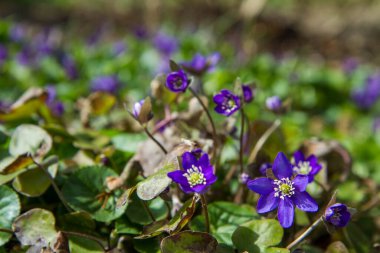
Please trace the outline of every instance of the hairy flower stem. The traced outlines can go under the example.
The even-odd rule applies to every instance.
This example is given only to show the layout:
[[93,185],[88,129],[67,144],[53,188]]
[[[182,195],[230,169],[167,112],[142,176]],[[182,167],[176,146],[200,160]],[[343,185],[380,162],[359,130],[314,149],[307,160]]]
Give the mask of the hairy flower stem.
[[244,145],[243,141],[244,133],[244,126],[245,120],[244,111],[242,107],[241,110],[241,124],[240,141],[240,148],[239,155],[240,169],[240,173],[243,173],[244,170],[243,161]]
[[13,231],[10,229],[4,228],[0,228],[0,232],[9,233],[9,234],[13,234]]
[[141,200],[141,202],[145,210],[148,214],[150,218],[151,218],[154,223],[156,220],[154,216],[146,202],[147,201]]
[[310,227],[297,238],[286,247],[286,248],[290,250],[292,248],[298,244],[303,240],[323,221],[322,217],[319,217]]
[[103,245],[102,239],[91,235],[85,234],[78,232],[64,231],[60,231],[64,234],[68,236],[74,236],[81,237],[86,239],[91,240],[97,243],[103,250],[105,253],[108,249]]
[[202,194],[198,195],[200,196],[201,201],[204,214],[205,218],[206,232],[209,233],[210,231],[210,225],[208,212],[207,203],[205,196]]
[[45,160],[44,162],[40,164],[36,162],[32,157],[32,159],[35,165],[37,165],[38,168],[42,170],[49,180],[53,187],[55,191],[62,203],[64,205],[68,212],[72,212],[72,210],[65,199],[54,180],[54,179],[46,168],[53,164],[57,163],[58,161],[58,157],[56,156],[54,156],[49,159]]
[[146,126],[143,126],[143,128],[145,132],[148,136],[152,140],[157,144],[164,153],[165,154],[169,153],[167,151],[159,141],[149,132]]
[[218,143],[214,121],[213,121],[210,113],[205,105],[201,99],[195,91],[190,87],[188,89],[190,90],[193,95],[198,101],[202,107],[205,112],[207,116],[212,128],[212,133],[213,137],[214,145],[212,156],[212,162],[214,165],[217,158],[216,151],[217,151]]

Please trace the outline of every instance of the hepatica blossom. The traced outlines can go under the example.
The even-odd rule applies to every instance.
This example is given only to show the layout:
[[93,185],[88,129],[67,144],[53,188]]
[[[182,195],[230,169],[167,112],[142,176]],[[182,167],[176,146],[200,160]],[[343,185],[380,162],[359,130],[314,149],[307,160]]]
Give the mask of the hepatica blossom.
[[348,209],[346,205],[340,203],[336,203],[336,204],[329,206],[326,210],[324,216],[325,221],[326,221],[336,227],[343,227],[347,225],[351,217],[351,214]]
[[222,114],[226,116],[230,116],[241,108],[241,102],[239,96],[236,95],[230,91],[225,89],[223,89],[217,94],[213,97],[213,101],[216,103],[216,107],[214,109],[217,113]]
[[247,185],[249,189],[261,195],[257,204],[257,213],[266,213],[278,208],[278,218],[280,223],[284,228],[288,228],[293,224],[294,214],[294,206],[303,211],[310,212],[315,212],[318,210],[318,206],[314,199],[305,191],[308,184],[308,177],[304,175],[293,176],[293,166],[283,153],[281,151],[276,157],[272,166],[272,170],[277,179],[265,178],[259,178],[248,181]]
[[211,71],[213,70],[220,59],[220,54],[218,53],[214,53],[208,56],[204,56],[198,53],[196,54],[195,54],[192,60],[188,62],[185,62],[181,64],[185,69],[185,70],[194,75],[201,75],[205,73],[206,72]]
[[282,106],[282,102],[280,98],[277,96],[274,96],[267,98],[265,104],[266,102],[266,108],[270,110],[276,112],[280,111]]
[[294,163],[293,170],[294,173],[308,176],[308,181],[309,183],[313,181],[314,180],[314,176],[322,169],[322,165],[318,163],[318,158],[314,155],[310,155],[309,157],[305,158],[303,153],[300,151],[296,151],[293,156],[295,161]]
[[170,72],[172,73],[168,74],[166,81],[166,87],[173,92],[177,92],[175,93],[181,92],[185,92],[190,83],[190,79],[187,77],[186,73],[182,70],[177,70],[179,71]]
[[174,182],[178,183],[181,189],[186,193],[201,193],[205,192],[210,185],[214,183],[217,179],[214,173],[214,168],[210,163],[208,155],[199,150],[194,152],[185,152],[182,156],[182,164],[183,170],[179,170],[168,173],[168,177],[170,177]]
[[153,117],[153,113],[151,111],[149,112],[147,118],[146,116],[145,122],[141,122],[139,119],[139,118],[143,104],[144,104],[145,100],[144,99],[137,102],[135,103],[133,107],[132,113],[136,120],[140,121],[140,123],[145,123],[152,119]]
[[254,94],[252,87],[251,87],[248,85],[242,85],[243,97],[244,102],[247,103],[251,102],[253,100]]
[[93,79],[91,83],[91,90],[94,91],[98,91],[111,93],[115,94],[119,86],[119,81],[117,77],[118,76],[112,75],[109,76],[99,76]]

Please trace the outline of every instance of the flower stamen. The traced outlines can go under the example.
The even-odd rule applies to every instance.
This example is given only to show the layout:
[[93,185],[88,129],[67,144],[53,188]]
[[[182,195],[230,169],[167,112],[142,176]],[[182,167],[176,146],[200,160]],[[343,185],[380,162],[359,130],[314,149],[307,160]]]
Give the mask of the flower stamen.
[[202,169],[201,167],[197,167],[195,166],[193,164],[191,168],[187,170],[187,172],[183,174],[187,179],[190,186],[191,187],[193,187],[197,185],[202,185],[200,184],[206,185],[206,177],[205,179],[203,172],[202,174]]
[[279,198],[283,199],[286,197],[290,197],[295,194],[295,189],[293,186],[294,183],[288,178],[283,178],[280,180],[274,180],[274,184],[278,186],[274,188],[275,192],[274,196],[277,197],[281,197]]
[[304,175],[308,175],[312,169],[312,168],[309,161],[300,161],[297,166],[293,168],[293,171],[298,174]]

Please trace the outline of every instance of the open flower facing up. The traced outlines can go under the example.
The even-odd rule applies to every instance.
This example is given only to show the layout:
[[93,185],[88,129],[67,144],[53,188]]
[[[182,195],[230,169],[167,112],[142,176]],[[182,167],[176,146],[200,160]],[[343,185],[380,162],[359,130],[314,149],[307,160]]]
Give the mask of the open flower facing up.
[[198,152],[185,152],[182,156],[182,164],[183,170],[179,170],[168,173],[168,177],[170,177],[174,182],[178,183],[181,189],[186,193],[191,193],[193,192],[198,193],[202,193],[206,191],[208,187],[216,181],[217,177],[215,176],[213,167],[210,163],[208,155],[206,153]]
[[318,158],[314,155],[310,155],[309,157],[305,158],[303,153],[300,151],[296,151],[293,156],[295,161],[294,163],[293,172],[297,174],[306,175],[308,176],[308,181],[309,183],[313,181],[314,180],[314,176],[322,169],[322,165],[318,163]]
[[190,78],[189,80],[186,74],[183,70],[179,70],[177,71],[172,72],[167,76],[166,81],[166,87],[173,92],[177,92],[175,93],[181,92],[185,92],[188,87],[190,83]]
[[216,103],[216,107],[214,109],[217,113],[222,114],[226,116],[230,116],[241,108],[241,102],[239,97],[231,92],[231,91],[224,89],[217,94],[213,97],[213,101]]
[[329,206],[326,210],[324,216],[325,221],[326,221],[331,224],[335,227],[343,227],[347,225],[351,217],[351,214],[348,209],[346,205],[340,203],[336,203],[336,204]]
[[249,189],[261,195],[257,204],[257,213],[266,213],[278,208],[278,218],[282,227],[287,228],[293,224],[294,214],[294,206],[303,211],[310,212],[315,212],[318,210],[318,206],[314,199],[305,191],[308,184],[308,177],[303,175],[298,175],[293,178],[293,167],[282,151],[276,157],[272,166],[272,170],[277,179],[265,178],[257,178],[249,181],[247,185]]

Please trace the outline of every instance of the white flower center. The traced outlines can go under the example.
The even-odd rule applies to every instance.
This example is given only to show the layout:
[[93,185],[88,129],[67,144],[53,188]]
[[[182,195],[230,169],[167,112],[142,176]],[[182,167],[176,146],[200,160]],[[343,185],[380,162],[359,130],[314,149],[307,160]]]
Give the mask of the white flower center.
[[288,178],[283,178],[280,180],[274,180],[274,184],[277,185],[274,189],[275,191],[274,197],[279,197],[282,199],[284,199],[284,197],[288,197],[292,196],[295,192],[295,188],[293,186],[294,183]]
[[223,104],[222,109],[226,111],[226,113],[229,113],[237,108],[236,102],[232,99],[230,99],[225,103]]
[[187,179],[190,186],[191,187],[202,184],[205,185],[206,183],[206,177],[205,179],[203,172],[202,174],[202,169],[201,167],[197,167],[193,165],[192,166],[192,167],[185,172],[184,175]]
[[308,175],[312,169],[312,168],[309,162],[307,161],[300,161],[297,166],[293,168],[293,171],[298,174],[304,175]]

